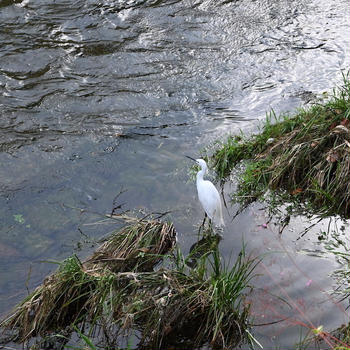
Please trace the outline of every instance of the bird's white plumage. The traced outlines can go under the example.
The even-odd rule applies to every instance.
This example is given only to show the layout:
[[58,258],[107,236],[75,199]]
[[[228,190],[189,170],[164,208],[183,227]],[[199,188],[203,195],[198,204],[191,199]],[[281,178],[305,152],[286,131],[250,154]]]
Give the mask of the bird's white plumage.
[[196,182],[198,195],[199,200],[204,210],[208,216],[216,225],[220,226],[224,226],[224,223],[222,213],[221,199],[219,193],[214,185],[209,181],[203,178],[207,170],[207,166],[206,162],[202,159],[196,159],[195,161],[201,166],[201,170],[197,174],[197,178]]

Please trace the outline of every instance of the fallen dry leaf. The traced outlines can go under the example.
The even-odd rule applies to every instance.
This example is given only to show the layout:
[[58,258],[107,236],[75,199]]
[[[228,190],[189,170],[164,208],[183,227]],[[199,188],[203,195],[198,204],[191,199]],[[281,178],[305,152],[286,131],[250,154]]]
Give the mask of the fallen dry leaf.
[[350,120],[348,119],[343,119],[340,124],[347,127],[348,126],[350,125]]
[[350,132],[350,130],[346,127],[342,125],[338,125],[332,129],[332,133],[339,134],[344,133],[346,134]]
[[321,188],[323,187],[325,177],[325,173],[323,169],[321,172],[320,170],[316,176],[316,179]]
[[334,129],[338,124],[337,122],[333,122],[330,126],[330,130]]
[[339,157],[338,153],[336,152],[338,151],[330,150],[326,158],[327,161],[333,163],[338,161]]
[[296,195],[302,192],[303,191],[302,188],[297,188],[291,192],[292,195]]

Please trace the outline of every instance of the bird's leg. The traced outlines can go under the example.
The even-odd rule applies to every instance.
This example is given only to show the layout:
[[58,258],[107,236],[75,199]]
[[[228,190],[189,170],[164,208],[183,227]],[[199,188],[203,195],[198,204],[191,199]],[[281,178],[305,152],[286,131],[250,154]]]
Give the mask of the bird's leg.
[[202,228],[203,228],[202,224],[201,224],[198,229],[198,237],[200,237]]
[[205,222],[207,217],[207,216],[206,212],[202,223],[199,227],[198,234],[199,236],[201,232],[201,230],[204,231]]
[[207,214],[205,211],[205,215],[201,226],[203,226],[204,227],[206,219],[207,219]]
[[211,219],[209,219],[208,232],[211,233],[213,232],[213,224]]

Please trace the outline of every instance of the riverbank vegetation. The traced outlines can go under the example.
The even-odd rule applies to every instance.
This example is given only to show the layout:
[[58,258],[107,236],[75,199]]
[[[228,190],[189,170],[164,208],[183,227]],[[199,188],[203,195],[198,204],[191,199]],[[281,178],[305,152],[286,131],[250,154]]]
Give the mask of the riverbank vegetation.
[[1,327],[13,332],[12,341],[24,343],[33,338],[42,338],[39,344],[52,340],[52,335],[63,337],[67,343],[75,330],[85,342],[103,338],[102,349],[114,349],[127,339],[137,343],[138,348],[153,349],[183,348],[187,345],[192,349],[205,345],[217,349],[231,349],[249,338],[249,304],[245,302],[245,295],[250,291],[250,283],[257,260],[246,256],[244,247],[231,269],[223,264],[216,246],[201,256],[193,269],[189,267],[188,261],[194,259],[195,250],[186,258],[176,247],[175,230],[172,224],[154,220],[137,220],[115,233],[89,258],[83,262],[75,255],[60,263],[57,271],[49,277],[38,287],[1,323]]
[[[293,116],[283,115],[278,117],[272,112],[268,115],[260,133],[246,137],[242,135],[232,135],[223,143],[218,146],[210,159],[219,179],[226,180],[235,168],[237,174],[238,190],[233,196],[234,200],[244,205],[260,199],[269,200],[272,208],[275,203],[294,203],[293,208],[299,208],[301,203],[308,212],[324,217],[332,215],[338,215],[344,218],[350,218],[350,81],[348,76],[344,76],[343,85],[326,101],[322,103],[317,103],[310,107],[301,109]],[[240,164],[241,170],[237,169]]]
[[[248,136],[242,134],[229,136],[226,141],[217,144],[209,160],[219,179],[224,182],[234,178],[237,182],[237,190],[232,195],[233,202],[240,204],[242,209],[253,202],[262,201],[267,204],[270,215],[279,218],[282,229],[287,225],[292,214],[300,214],[315,218],[338,218],[344,222],[350,218],[350,82],[349,74],[343,76],[343,85],[334,90],[332,95],[320,102],[299,110],[293,115],[276,116],[274,112],[269,113],[262,128],[259,133]],[[340,232],[321,232],[318,237],[318,241],[324,241],[325,248],[335,256],[339,263],[339,268],[332,273],[337,283],[333,294],[340,300],[350,300],[350,264],[348,239],[344,233],[346,225],[342,225]],[[295,347],[298,349],[321,348],[325,345],[332,349],[349,349],[349,323],[330,333],[326,333],[322,330],[312,329],[305,339]]]

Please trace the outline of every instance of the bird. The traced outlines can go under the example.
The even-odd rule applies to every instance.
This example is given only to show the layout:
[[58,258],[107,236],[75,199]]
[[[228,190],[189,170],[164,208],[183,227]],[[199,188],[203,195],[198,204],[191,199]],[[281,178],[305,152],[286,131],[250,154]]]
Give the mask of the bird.
[[186,157],[197,163],[201,168],[197,173],[196,178],[196,183],[198,195],[199,202],[200,202],[206,214],[213,223],[218,226],[221,227],[225,225],[223,220],[221,200],[220,195],[213,183],[208,180],[204,180],[204,176],[208,168],[205,160],[201,159],[195,159],[191,157],[187,156]]

